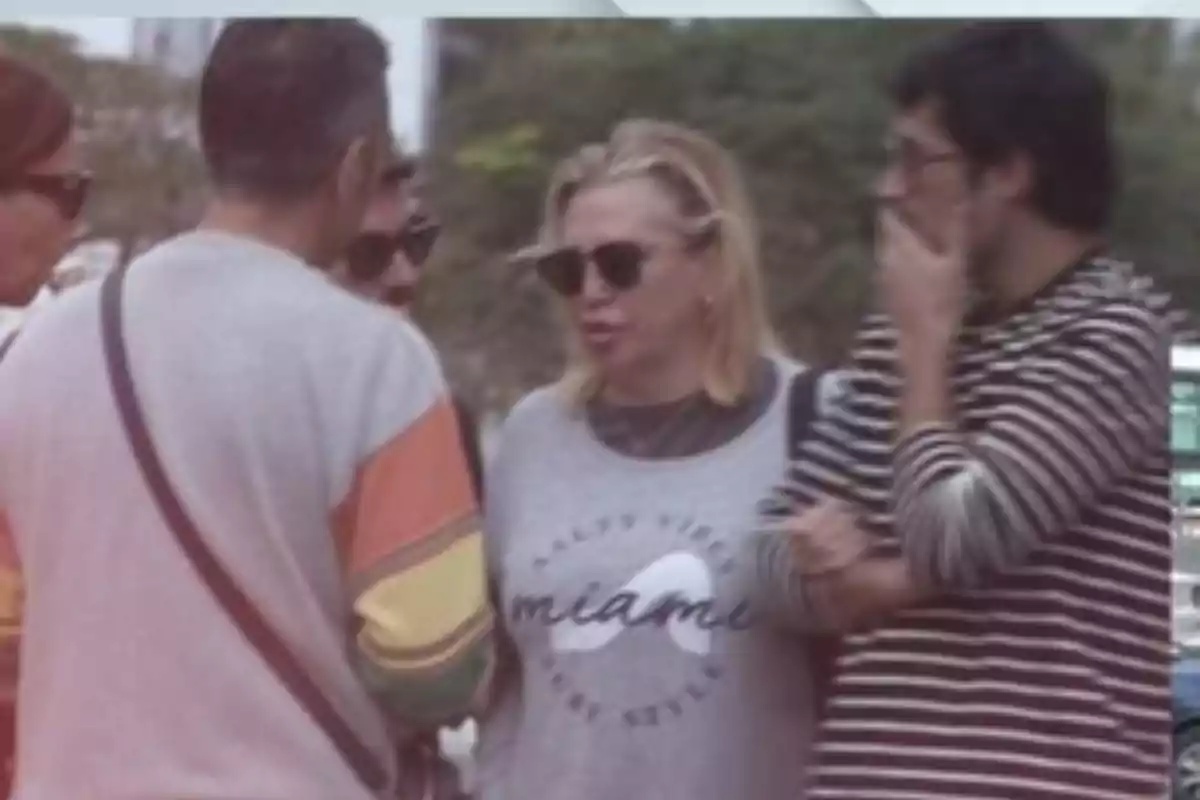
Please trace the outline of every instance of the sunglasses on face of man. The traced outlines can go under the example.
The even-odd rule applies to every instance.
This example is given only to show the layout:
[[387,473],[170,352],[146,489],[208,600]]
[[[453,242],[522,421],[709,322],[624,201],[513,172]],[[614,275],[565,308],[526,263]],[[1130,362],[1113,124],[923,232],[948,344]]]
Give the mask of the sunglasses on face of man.
[[30,173],[0,178],[0,194],[32,193],[45,198],[54,204],[65,221],[76,221],[82,212],[92,185],[92,176],[84,171],[73,173]]
[[397,232],[365,232],[356,237],[347,250],[345,259],[348,273],[357,281],[366,283],[379,279],[391,265],[397,253],[401,254],[416,268],[422,267],[432,252],[440,233],[440,225],[430,217],[423,215],[409,221]]

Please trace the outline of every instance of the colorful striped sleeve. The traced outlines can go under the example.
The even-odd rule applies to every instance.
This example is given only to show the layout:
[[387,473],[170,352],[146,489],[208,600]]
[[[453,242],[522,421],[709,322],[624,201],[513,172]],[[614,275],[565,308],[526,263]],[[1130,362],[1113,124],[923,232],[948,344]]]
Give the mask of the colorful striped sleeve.
[[[389,715],[398,722],[417,727],[432,727],[455,722],[468,715],[484,691],[492,669],[494,617],[488,599],[480,518],[453,405],[441,386],[435,400],[361,462],[348,494],[337,511],[336,525],[359,626],[354,654],[363,679]],[[414,379],[407,384],[410,392],[421,383]]]
[[9,769],[15,750],[15,711],[24,587],[19,562],[6,516],[0,510],[0,771]]
[[19,562],[6,516],[0,510],[0,704],[11,703],[15,695],[17,676],[17,655],[20,638],[24,591],[23,581]]

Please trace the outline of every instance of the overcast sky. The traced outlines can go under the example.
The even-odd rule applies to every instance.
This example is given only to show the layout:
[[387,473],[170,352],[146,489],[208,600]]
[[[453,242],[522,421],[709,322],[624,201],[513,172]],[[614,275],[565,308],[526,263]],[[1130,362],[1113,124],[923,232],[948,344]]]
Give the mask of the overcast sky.
[[[393,127],[411,146],[421,145],[423,75],[425,56],[422,20],[402,17],[363,17],[380,31],[390,43],[392,63],[389,78],[392,100]],[[132,18],[55,16],[51,17],[6,17],[0,21],[35,26],[59,28],[78,36],[85,50],[98,54],[125,56],[131,51]]]

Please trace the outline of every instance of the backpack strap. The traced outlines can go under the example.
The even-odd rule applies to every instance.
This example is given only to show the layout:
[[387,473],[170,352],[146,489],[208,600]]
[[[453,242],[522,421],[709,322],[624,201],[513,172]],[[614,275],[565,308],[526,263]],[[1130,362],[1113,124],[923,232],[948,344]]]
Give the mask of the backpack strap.
[[819,403],[819,391],[824,371],[812,367],[793,377],[789,390],[787,425],[787,439],[788,457],[793,460],[799,457],[802,445],[817,415]]
[[[809,369],[794,378],[790,387],[787,426],[788,458],[793,461],[799,458],[811,427],[818,416],[821,380],[825,372],[818,369]],[[808,637],[808,645],[814,688],[815,711],[819,717],[824,717],[835,679],[837,662],[841,651],[842,641],[839,634],[815,634]]]

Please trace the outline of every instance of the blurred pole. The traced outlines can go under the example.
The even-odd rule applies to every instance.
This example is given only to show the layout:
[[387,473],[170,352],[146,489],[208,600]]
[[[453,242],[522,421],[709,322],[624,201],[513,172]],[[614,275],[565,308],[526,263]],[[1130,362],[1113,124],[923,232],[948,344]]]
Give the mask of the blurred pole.
[[414,144],[415,151],[420,153],[430,146],[436,126],[434,122],[439,84],[439,73],[442,24],[439,19],[428,18],[423,21],[423,29],[421,39],[422,55],[422,95],[418,139]]

